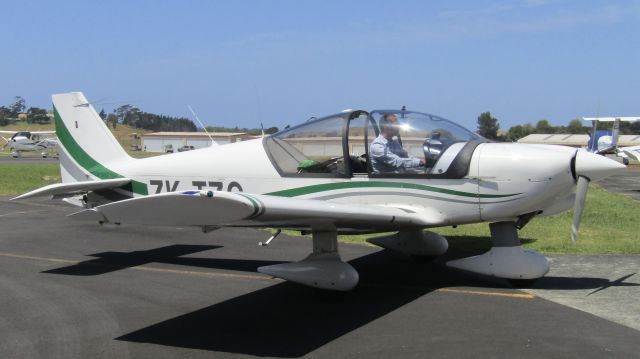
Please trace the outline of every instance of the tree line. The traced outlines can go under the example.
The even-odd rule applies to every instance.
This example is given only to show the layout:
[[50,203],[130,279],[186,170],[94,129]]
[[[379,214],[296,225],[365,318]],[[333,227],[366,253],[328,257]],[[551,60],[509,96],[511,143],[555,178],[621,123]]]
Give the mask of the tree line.
[[171,132],[195,132],[199,129],[190,119],[182,117],[176,117],[159,114],[160,115],[143,111],[129,104],[125,104],[115,109],[108,114],[102,109],[98,115],[104,120],[107,125],[111,126],[115,129],[118,124],[126,125],[135,128],[148,130],[156,132],[162,131]]
[[[488,139],[498,141],[508,141],[513,142],[518,140],[531,134],[588,134],[592,131],[591,124],[580,119],[574,119],[569,122],[567,126],[562,125],[558,126],[551,125],[548,120],[544,119],[539,120],[535,125],[529,123],[522,125],[517,125],[510,127],[508,131],[500,133],[500,127],[498,119],[492,116],[490,112],[483,112],[477,117],[478,130],[478,134]],[[640,133],[640,121],[636,122],[620,122],[620,134],[636,134]],[[599,123],[598,129],[607,130],[612,130],[613,123]]]
[[[107,125],[115,129],[120,124],[129,126],[134,128],[143,129],[156,132],[164,131],[171,132],[195,132],[200,130],[190,119],[183,117],[176,117],[142,111],[143,110],[129,104],[125,104],[115,109],[110,113],[106,113],[104,109],[100,111],[99,115]],[[52,118],[51,111],[36,107],[26,107],[26,100],[20,96],[16,96],[11,104],[4,106],[0,106],[0,126],[5,126],[13,122],[21,120],[25,120],[29,123],[50,124]],[[246,128],[214,126],[207,126],[208,132],[242,132],[257,135],[262,134],[262,128]],[[265,134],[271,134],[279,131],[278,127],[270,127],[264,129]]]
[[[100,117],[109,125],[115,129],[118,124],[124,124],[135,128],[139,128],[157,132],[163,131],[172,132],[195,132],[199,131],[198,127],[190,119],[182,117],[176,117],[161,115],[145,112],[134,106],[127,104],[114,109],[112,113],[106,114],[104,109],[99,113]],[[258,128],[220,127],[222,126],[206,126],[208,132],[242,132],[254,135],[258,135],[262,133],[262,129]],[[263,130],[267,134],[271,134],[278,131],[278,127],[270,127]]]
[[21,120],[22,115],[24,114],[28,123],[47,124],[51,122],[51,118],[48,114],[48,110],[36,107],[32,107],[26,108],[26,103],[25,99],[19,96],[15,96],[13,103],[6,106],[0,106],[0,126],[5,126],[14,121]]

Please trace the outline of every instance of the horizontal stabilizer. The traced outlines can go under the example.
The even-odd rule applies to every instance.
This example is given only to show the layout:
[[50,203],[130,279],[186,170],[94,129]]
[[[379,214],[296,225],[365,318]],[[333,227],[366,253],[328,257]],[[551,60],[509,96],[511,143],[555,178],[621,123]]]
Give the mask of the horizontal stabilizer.
[[[406,209],[384,206],[339,204],[318,200],[287,198],[268,195],[261,195],[215,191],[183,191],[129,199],[99,206],[92,209],[100,214],[107,221],[113,223],[121,223],[174,226],[208,226],[243,225],[273,227],[319,227],[326,225],[342,228],[386,228],[435,226],[445,224],[445,219],[436,214],[416,213]],[[73,217],[88,219],[96,218],[95,213],[87,214],[80,212]]]
[[116,188],[129,184],[132,180],[125,178],[114,179],[90,181],[88,181],[52,184],[42,187],[14,198],[12,200],[26,199],[26,198],[46,196],[61,195],[73,195],[90,191],[103,189]]

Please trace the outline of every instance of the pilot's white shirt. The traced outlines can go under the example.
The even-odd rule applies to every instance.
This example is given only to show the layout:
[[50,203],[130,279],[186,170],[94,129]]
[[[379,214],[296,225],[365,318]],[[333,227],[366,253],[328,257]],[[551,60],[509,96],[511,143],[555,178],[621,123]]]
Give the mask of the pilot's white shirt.
[[412,157],[403,149],[401,144],[396,139],[388,140],[381,135],[380,135],[371,143],[369,153],[371,161],[371,166],[374,173],[398,173],[405,169],[409,168],[420,167],[420,159]]

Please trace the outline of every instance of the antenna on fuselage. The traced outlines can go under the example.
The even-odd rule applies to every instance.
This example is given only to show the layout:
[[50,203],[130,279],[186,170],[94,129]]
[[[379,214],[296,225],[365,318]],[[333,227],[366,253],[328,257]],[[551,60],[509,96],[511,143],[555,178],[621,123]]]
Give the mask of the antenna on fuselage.
[[212,145],[217,145],[217,144],[213,139],[210,133],[209,133],[204,125],[190,105],[187,105],[188,108],[195,118],[199,124],[200,124],[204,131],[210,139],[212,143]]

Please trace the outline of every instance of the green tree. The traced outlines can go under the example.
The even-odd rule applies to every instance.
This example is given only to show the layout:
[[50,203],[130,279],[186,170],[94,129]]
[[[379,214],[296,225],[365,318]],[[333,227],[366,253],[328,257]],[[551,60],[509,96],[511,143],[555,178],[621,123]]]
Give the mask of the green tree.
[[583,125],[583,121],[579,119],[572,119],[567,127],[567,129],[568,133],[575,134],[583,134],[587,131],[585,131],[585,127]]
[[25,103],[26,103],[25,99],[19,96],[15,96],[15,100],[13,104],[9,107],[11,111],[12,115],[12,117],[17,118],[20,113],[24,112],[25,108],[26,108]]
[[478,128],[478,133],[482,136],[488,139],[493,140],[498,140],[498,131],[500,127],[497,119],[491,116],[490,112],[484,112],[477,118]]
[[11,117],[11,109],[7,107],[3,106],[0,106],[0,126],[5,126],[9,124],[9,120]]
[[542,119],[537,122],[535,129],[535,133],[542,134],[551,134],[555,133],[555,132],[554,128],[550,125],[549,121],[545,119]]
[[275,127],[270,127],[264,130],[265,134],[273,134],[278,132],[279,131],[278,127],[273,126]]
[[27,122],[29,123],[33,123],[46,124],[50,122],[50,120],[45,109],[43,109],[35,107],[30,107],[27,111]]
[[508,135],[508,139],[511,141],[516,141],[520,139],[521,138],[525,137],[524,130],[522,125],[517,125],[510,128],[509,127]]
[[107,125],[111,125],[114,130],[116,129],[118,123],[118,119],[117,116],[113,113],[112,113],[108,115],[106,121]]
[[106,121],[107,117],[106,112],[105,114],[104,108],[102,108],[99,114],[99,117],[104,121]]

